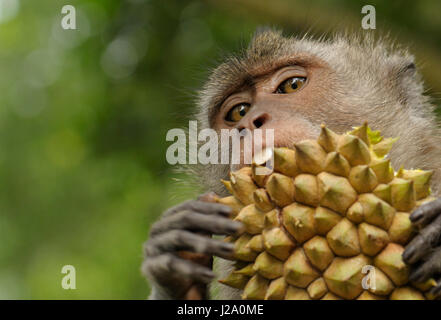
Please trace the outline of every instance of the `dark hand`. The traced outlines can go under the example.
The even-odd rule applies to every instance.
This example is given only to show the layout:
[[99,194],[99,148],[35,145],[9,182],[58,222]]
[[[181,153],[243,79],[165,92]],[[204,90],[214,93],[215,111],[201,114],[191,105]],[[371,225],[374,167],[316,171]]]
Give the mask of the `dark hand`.
[[195,284],[204,286],[212,280],[214,275],[211,269],[211,259],[213,255],[225,258],[231,257],[233,250],[233,245],[207,236],[212,234],[223,235],[229,235],[234,234],[240,230],[241,224],[228,218],[231,213],[231,208],[225,205],[197,200],[190,200],[167,210],[162,216],[152,227],[150,233],[150,238],[145,245],[145,258],[142,268],[144,273],[150,281],[154,293],[151,298],[155,299],[188,299],[188,291],[193,289]]
[[441,297],[441,208],[441,198],[437,199],[419,207],[410,215],[410,220],[421,229],[419,233],[407,246],[403,254],[404,261],[412,265],[410,276],[410,281],[423,282],[432,277],[437,281],[437,286],[431,289],[431,293],[438,297]]

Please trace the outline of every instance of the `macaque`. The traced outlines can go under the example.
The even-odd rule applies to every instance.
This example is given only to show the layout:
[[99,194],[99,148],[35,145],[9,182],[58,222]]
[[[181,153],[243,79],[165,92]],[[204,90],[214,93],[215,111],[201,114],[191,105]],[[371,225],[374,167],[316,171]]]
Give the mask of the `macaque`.
[[[432,182],[432,192],[435,197],[440,197],[441,171],[441,132],[437,125],[432,104],[424,92],[423,83],[416,69],[413,56],[404,50],[399,50],[382,40],[374,40],[369,37],[336,36],[331,40],[285,37],[279,31],[266,29],[257,32],[246,50],[240,54],[231,56],[223,63],[214,69],[199,94],[198,105],[198,127],[216,129],[274,129],[274,142],[276,147],[292,147],[296,142],[317,137],[322,123],[337,133],[343,133],[366,121],[375,130],[380,130],[385,137],[399,137],[390,154],[395,170],[400,163],[406,168],[417,168],[434,171]],[[232,245],[207,234],[225,236],[237,233],[242,227],[240,223],[229,219],[230,208],[220,204],[199,200],[190,200],[166,211],[151,228],[150,237],[145,246],[145,259],[142,268],[152,287],[150,299],[240,299],[240,291],[216,284],[216,280],[226,275],[232,263],[227,260],[233,249]],[[417,208],[410,216],[411,221],[420,228],[419,234],[407,246],[402,258],[411,266],[410,280],[420,282],[434,276],[438,285],[431,290],[435,296],[441,295],[441,198]],[[213,191],[219,195],[227,195],[220,180],[226,179],[230,168],[226,165],[206,165],[191,169],[192,175],[197,175],[207,191]],[[199,260],[183,255],[182,251],[195,253]],[[208,294],[210,287],[215,287],[216,296]],[[214,256],[214,270],[210,265]]]

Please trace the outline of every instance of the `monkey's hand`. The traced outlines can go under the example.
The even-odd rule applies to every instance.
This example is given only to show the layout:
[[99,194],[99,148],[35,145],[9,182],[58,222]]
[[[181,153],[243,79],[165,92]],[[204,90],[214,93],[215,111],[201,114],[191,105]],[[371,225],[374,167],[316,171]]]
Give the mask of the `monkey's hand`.
[[411,271],[409,279],[416,282],[423,282],[432,277],[436,278],[437,284],[431,291],[437,298],[441,297],[441,209],[441,198],[438,199],[423,205],[414,210],[410,216],[410,220],[419,228],[421,229],[419,233],[407,246],[403,254],[403,260],[411,265]]
[[203,294],[196,292],[196,296],[192,291],[206,292],[206,285],[215,277],[211,267],[213,255],[230,259],[234,248],[232,244],[211,238],[211,234],[222,235],[229,235],[237,233],[242,227],[241,223],[229,219],[231,208],[217,203],[212,203],[199,200],[203,197],[213,197],[213,193],[203,196],[196,200],[191,200],[171,208],[164,213],[159,221],[152,226],[150,233],[150,238],[145,245],[145,259],[142,266],[142,270],[152,285],[152,293],[149,299],[178,299],[205,298]]

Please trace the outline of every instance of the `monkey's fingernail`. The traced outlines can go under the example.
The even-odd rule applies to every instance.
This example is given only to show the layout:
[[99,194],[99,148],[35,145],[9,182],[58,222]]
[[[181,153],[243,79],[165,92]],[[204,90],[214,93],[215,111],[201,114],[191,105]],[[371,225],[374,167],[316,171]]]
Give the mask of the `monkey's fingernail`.
[[208,192],[201,195],[197,198],[199,201],[214,202],[219,198],[216,193],[212,192]]
[[242,223],[236,221],[232,221],[232,222],[228,229],[231,234],[235,234],[241,232],[241,230],[245,227],[243,227]]
[[244,225],[240,224],[240,226],[236,229],[235,234],[236,235],[240,235],[244,233],[245,233],[246,229]]
[[402,258],[403,256],[403,260],[407,262],[411,261],[411,259],[414,253],[415,253],[415,249],[414,247],[411,247],[407,248],[404,252]]
[[209,280],[212,280],[210,279],[214,278],[215,275],[214,274],[211,270],[205,270],[207,271],[203,271],[202,274],[205,277]]
[[217,211],[219,212],[217,213],[220,213],[224,215],[229,216],[232,214],[232,208],[226,205],[224,205],[220,204]]
[[230,243],[223,243],[221,246],[222,251],[223,251],[228,254],[232,253],[234,249],[234,244]]
[[439,285],[431,289],[430,293],[437,297],[440,295],[441,295],[441,286],[439,283]]
[[419,220],[423,217],[423,212],[419,210],[418,210],[414,212],[410,215],[410,220],[413,222],[417,222]]

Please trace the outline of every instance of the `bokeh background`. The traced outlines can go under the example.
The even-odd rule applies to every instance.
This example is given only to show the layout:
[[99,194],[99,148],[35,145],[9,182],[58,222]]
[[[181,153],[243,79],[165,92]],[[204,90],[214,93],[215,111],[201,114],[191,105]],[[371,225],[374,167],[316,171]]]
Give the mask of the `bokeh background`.
[[[149,289],[139,270],[142,259],[142,244],[146,239],[150,225],[164,209],[196,194],[198,190],[189,187],[165,160],[167,130],[187,125],[187,115],[192,111],[194,94],[211,68],[227,52],[241,48],[259,24],[281,27],[288,33],[330,34],[334,31],[347,29],[356,32],[373,32],[361,30],[361,7],[366,4],[375,5],[377,14],[377,33],[389,34],[414,52],[427,84],[427,92],[438,102],[441,90],[441,4],[439,0],[411,1],[307,0],[222,0],[200,1],[172,0],[89,0],[0,0],[0,299],[146,299]],[[63,30],[60,25],[62,17],[61,9],[64,4],[74,5],[77,11],[77,30]],[[68,264],[76,266],[77,290],[63,290],[61,268]]]

